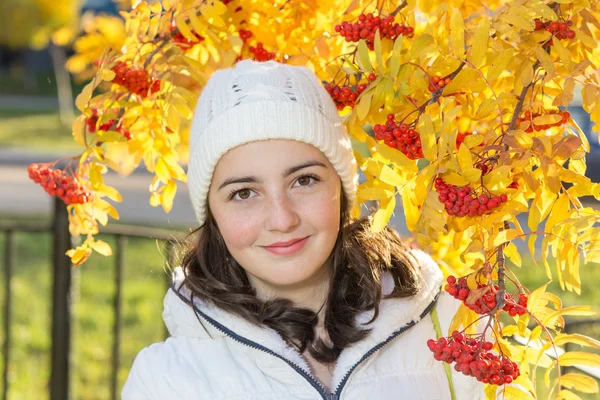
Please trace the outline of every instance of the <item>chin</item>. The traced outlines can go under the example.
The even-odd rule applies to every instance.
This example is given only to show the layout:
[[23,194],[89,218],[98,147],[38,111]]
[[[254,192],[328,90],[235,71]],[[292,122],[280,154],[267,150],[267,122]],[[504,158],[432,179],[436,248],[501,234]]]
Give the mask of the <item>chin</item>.
[[306,256],[300,256],[290,260],[274,260],[269,257],[266,259],[262,258],[255,265],[269,266],[257,271],[249,271],[259,279],[265,283],[275,288],[288,289],[314,284],[319,277],[323,275],[323,262]]
[[306,262],[299,261],[301,262],[293,263],[280,267],[276,266],[269,268],[270,273],[263,277],[259,276],[263,281],[274,287],[285,288],[289,288],[297,286],[302,286],[303,284],[314,283],[314,278],[321,275],[323,273],[318,268],[314,269],[306,270]]

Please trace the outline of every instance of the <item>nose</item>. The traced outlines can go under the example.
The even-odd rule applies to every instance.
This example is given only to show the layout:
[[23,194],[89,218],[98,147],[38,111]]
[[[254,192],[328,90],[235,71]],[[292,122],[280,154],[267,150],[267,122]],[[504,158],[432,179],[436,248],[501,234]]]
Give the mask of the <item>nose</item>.
[[286,193],[272,197],[271,201],[267,202],[265,211],[267,218],[267,229],[274,231],[288,232],[293,230],[299,224],[300,220],[297,210],[297,205]]

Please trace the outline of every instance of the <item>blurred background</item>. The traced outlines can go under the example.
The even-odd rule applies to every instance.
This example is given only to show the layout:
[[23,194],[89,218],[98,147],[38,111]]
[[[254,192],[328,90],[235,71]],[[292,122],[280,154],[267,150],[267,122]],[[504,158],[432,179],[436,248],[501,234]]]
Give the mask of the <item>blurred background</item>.
[[[130,1],[90,0],[0,0],[0,258],[0,297],[2,304],[2,318],[0,322],[0,392],[3,399],[116,399],[135,356],[144,347],[167,336],[161,317],[163,296],[167,287],[165,263],[171,256],[174,242],[195,226],[186,188],[181,186],[170,215],[149,205],[150,174],[140,167],[127,178],[110,172],[105,181],[123,194],[123,202],[115,205],[121,216],[120,221],[110,223],[99,237],[110,244],[115,254],[111,257],[92,256],[81,268],[72,269],[54,257],[78,242],[67,234],[64,204],[57,203],[27,177],[27,166],[31,163],[50,162],[82,152],[71,136],[70,126],[77,113],[73,100],[91,76],[90,64],[106,45],[119,43],[124,33],[118,10],[131,5]],[[593,150],[588,157],[589,178],[600,182],[600,147],[587,113],[581,108],[577,94],[569,110],[590,141]],[[600,295],[596,287],[600,272],[595,266],[585,265],[580,272],[584,278],[581,297],[568,291],[560,294],[567,305],[588,304],[600,310]],[[536,289],[547,281],[543,267],[536,267],[523,242],[523,267],[517,273],[527,287]],[[570,322],[569,329],[599,338],[598,324]],[[390,223],[403,234],[408,236],[400,205]],[[548,287],[555,293],[561,292],[557,282]],[[590,199],[585,205],[598,208],[597,201]],[[69,296],[60,298],[60,290],[69,290]]]

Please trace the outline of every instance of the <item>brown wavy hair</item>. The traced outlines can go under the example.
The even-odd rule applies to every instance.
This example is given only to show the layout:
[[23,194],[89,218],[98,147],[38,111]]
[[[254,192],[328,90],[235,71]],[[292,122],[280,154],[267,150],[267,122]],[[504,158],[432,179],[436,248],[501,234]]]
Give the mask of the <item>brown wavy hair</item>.
[[415,258],[410,255],[408,246],[403,243],[397,231],[389,227],[376,234],[369,233],[373,210],[366,216],[353,220],[346,210],[347,200],[342,190],[340,228],[335,245],[326,263],[331,266],[330,270],[331,278],[324,316],[323,326],[329,338],[327,342],[314,334],[319,314],[307,308],[296,307],[290,299],[277,298],[264,301],[259,299],[244,270],[230,254],[208,205],[206,223],[189,234],[198,236],[182,254],[181,266],[185,276],[183,283],[191,292],[192,296],[213,304],[252,323],[268,327],[280,333],[284,340],[301,353],[307,351],[317,361],[328,364],[336,361],[344,348],[368,336],[370,330],[356,326],[355,318],[360,312],[374,310],[373,321],[378,317],[380,301],[382,297],[381,277],[384,270],[389,270],[394,278],[394,290],[384,298],[400,298],[415,295],[420,285],[420,269]]

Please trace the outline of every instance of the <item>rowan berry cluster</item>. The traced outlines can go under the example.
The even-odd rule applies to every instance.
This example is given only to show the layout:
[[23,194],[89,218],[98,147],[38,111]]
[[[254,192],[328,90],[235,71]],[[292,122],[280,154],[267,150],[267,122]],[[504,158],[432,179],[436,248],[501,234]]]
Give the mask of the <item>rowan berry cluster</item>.
[[352,23],[345,21],[335,26],[335,31],[339,33],[345,38],[346,42],[357,42],[362,38],[365,42],[370,50],[374,50],[374,41],[376,33],[379,29],[381,39],[385,38],[395,40],[398,36],[403,35],[409,37],[413,37],[414,33],[414,28],[410,26],[394,23],[395,16],[390,15],[383,18],[379,16],[375,16],[371,13],[359,15],[358,22]]
[[[466,301],[471,293],[471,289],[468,286],[466,277],[457,278],[451,275],[447,279],[447,283],[444,289],[453,297],[461,301],[469,308],[478,314],[483,315],[487,314],[496,308],[497,304],[496,295],[498,291],[498,285],[490,286],[489,290],[485,291],[487,285],[479,284],[476,290],[482,291],[482,295],[472,302]],[[505,303],[503,307],[504,311],[508,312],[510,316],[522,315],[526,313],[527,301],[527,295],[520,293],[516,303],[510,294],[504,293],[504,299]]]
[[253,59],[256,61],[262,62],[267,61],[274,59],[275,55],[275,53],[270,52],[265,49],[262,43],[258,43],[256,47],[252,46],[248,49],[253,55]]
[[253,36],[252,32],[244,29],[240,29],[238,33],[243,42],[245,43]]
[[572,26],[572,20],[566,20],[561,22],[553,21],[548,21],[544,22],[539,19],[535,19],[535,30],[545,30],[551,33],[554,37],[547,41],[545,44],[549,45],[553,45],[553,40],[555,36],[558,40],[572,39],[576,37],[576,33],[568,27]]
[[431,79],[429,83],[428,90],[431,92],[435,92],[439,90],[440,90],[451,82],[451,79],[448,77],[441,77],[437,75],[434,75]]
[[131,140],[131,135],[130,131],[125,129],[119,124],[118,126],[114,127],[116,121],[115,119],[111,119],[98,126],[99,115],[98,110],[94,108],[92,111],[92,116],[88,117],[85,121],[87,128],[87,133],[95,133],[97,130],[102,131],[106,131],[113,130],[118,132],[122,134],[127,140]]
[[447,338],[442,337],[437,340],[431,339],[427,340],[427,346],[434,354],[434,358],[439,361],[443,361],[449,364],[455,363],[454,368],[457,372],[460,372],[467,376],[475,377],[479,381],[486,384],[490,384],[499,385],[512,383],[520,374],[520,372],[517,364],[504,355],[499,356],[491,352],[493,345],[481,337],[479,339],[466,337],[461,333],[454,331],[451,337]]
[[160,90],[161,81],[151,76],[146,70],[140,69],[130,69],[125,62],[119,61],[112,69],[116,75],[112,82],[123,86],[128,89],[129,92],[136,94],[142,97],[146,97],[149,92],[152,94]]
[[44,165],[32,164],[28,167],[29,178],[43,187],[46,192],[52,196],[57,196],[63,200],[67,205],[72,204],[82,204],[91,201],[91,193],[87,190],[71,176],[66,175],[62,170],[50,168]]
[[394,118],[394,114],[389,114],[385,125],[376,124],[374,127],[375,135],[377,140],[383,140],[386,145],[399,150],[410,159],[415,160],[424,157],[422,149],[421,140],[419,134],[416,130],[411,128],[406,123],[398,123]]
[[[567,111],[559,111],[542,114],[538,113],[531,113],[530,111],[526,111],[523,116],[517,119],[517,124],[528,121],[530,122],[530,125],[526,128],[525,132],[530,133],[536,131],[545,130],[555,126],[559,126],[566,123],[570,120],[570,113]],[[560,116],[561,120],[553,124],[549,124],[537,125],[533,122],[533,119],[541,115],[548,115],[551,114],[555,114]]]
[[326,90],[330,95],[334,101],[338,110],[343,110],[347,106],[352,108],[356,105],[356,100],[363,91],[367,88],[368,84],[349,85],[345,85],[341,86],[332,83],[328,83],[324,85]]
[[469,186],[460,187],[442,182],[442,178],[437,177],[435,181],[435,188],[439,195],[438,198],[440,202],[444,203],[446,211],[448,215],[461,217],[468,216],[470,217],[479,216],[498,207],[508,200],[507,194],[503,194],[499,196],[489,196],[485,194],[476,195]]
[[177,30],[177,32],[172,36],[172,40],[177,44],[177,46],[183,49],[187,49],[192,47],[200,43],[206,39],[198,33],[192,30],[193,35],[195,36],[196,40],[192,40],[185,37],[178,29],[174,21],[171,21],[170,32]]

